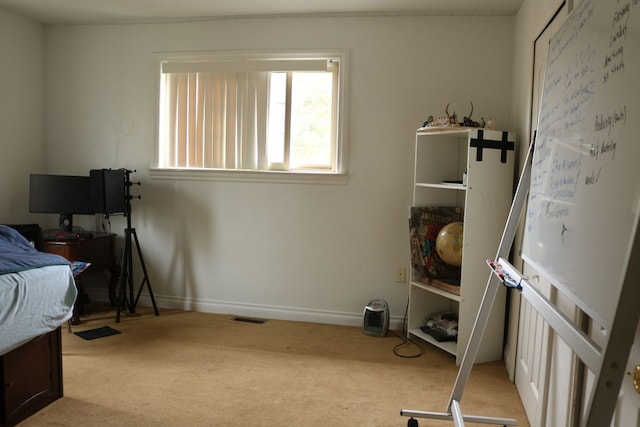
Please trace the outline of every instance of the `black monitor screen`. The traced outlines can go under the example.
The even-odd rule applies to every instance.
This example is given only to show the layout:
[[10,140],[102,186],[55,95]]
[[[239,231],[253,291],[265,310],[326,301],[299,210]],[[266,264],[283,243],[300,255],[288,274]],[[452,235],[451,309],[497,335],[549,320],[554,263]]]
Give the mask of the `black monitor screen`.
[[92,198],[91,181],[89,176],[72,176],[60,175],[30,174],[29,208],[30,212],[37,213],[54,213],[70,217],[74,214],[79,214],[92,215],[96,212]]

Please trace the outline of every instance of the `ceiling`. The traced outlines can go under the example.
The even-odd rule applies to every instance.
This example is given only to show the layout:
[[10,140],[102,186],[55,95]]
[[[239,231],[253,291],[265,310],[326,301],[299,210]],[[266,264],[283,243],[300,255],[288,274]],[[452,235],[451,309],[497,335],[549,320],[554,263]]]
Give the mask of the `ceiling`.
[[240,16],[331,14],[373,15],[377,14],[492,15],[515,15],[523,0],[315,0],[121,0],[0,0],[0,8],[31,18],[43,23],[94,23],[159,20],[201,19]]

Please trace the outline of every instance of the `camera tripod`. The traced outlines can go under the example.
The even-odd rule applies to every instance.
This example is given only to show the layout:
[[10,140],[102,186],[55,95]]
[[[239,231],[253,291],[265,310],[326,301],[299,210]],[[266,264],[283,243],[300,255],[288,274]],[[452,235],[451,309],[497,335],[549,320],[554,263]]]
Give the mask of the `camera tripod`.
[[[127,227],[125,230],[125,242],[122,254],[119,282],[118,305],[116,318],[116,322],[120,322],[120,315],[122,310],[128,309],[128,314],[133,316],[137,315],[135,311],[141,292],[146,285],[154,310],[155,315],[158,316],[159,312],[155,300],[135,228],[131,227],[131,201],[133,198],[130,191],[133,184],[130,180],[130,174],[132,171],[124,169],[124,176],[125,202],[125,215],[127,219]],[[137,253],[143,273],[143,278],[134,300],[133,265],[133,253],[132,244],[135,242]],[[127,297],[127,290],[130,295]]]

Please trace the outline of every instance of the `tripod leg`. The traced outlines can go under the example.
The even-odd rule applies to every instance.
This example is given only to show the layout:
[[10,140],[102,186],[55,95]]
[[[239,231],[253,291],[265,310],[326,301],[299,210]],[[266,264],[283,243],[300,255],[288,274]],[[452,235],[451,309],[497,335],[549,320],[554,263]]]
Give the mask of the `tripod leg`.
[[128,245],[126,244],[131,241],[127,231],[125,233],[125,247],[124,245],[121,261],[121,266],[119,279],[118,286],[118,298],[117,307],[116,322],[120,322],[120,317],[121,311],[126,309],[125,303],[127,303],[126,292],[127,287],[126,286],[128,277],[127,272],[129,269],[128,261],[129,259],[127,252],[131,249],[127,249]]
[[143,279],[134,302],[134,308],[136,306],[142,290],[145,284],[146,283],[149,294],[154,310],[155,315],[158,316],[159,315],[159,311],[157,307],[146,268],[137,236],[135,229],[132,230],[137,250],[142,270],[143,270]]
[[133,295],[134,293],[133,270],[133,264],[132,241],[131,237],[133,232],[134,234],[136,229],[126,229],[126,241],[125,245],[127,258],[127,263],[128,267],[127,272],[127,278],[129,285],[129,314],[135,314],[135,307]]

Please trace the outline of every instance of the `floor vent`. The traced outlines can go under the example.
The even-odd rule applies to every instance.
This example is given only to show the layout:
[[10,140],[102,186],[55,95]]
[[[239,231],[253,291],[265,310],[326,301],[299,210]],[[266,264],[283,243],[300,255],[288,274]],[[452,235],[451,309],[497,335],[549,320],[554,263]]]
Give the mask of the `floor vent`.
[[259,324],[264,324],[266,321],[267,320],[251,318],[244,317],[240,317],[236,316],[237,317],[233,317],[232,320],[240,322],[250,323]]

